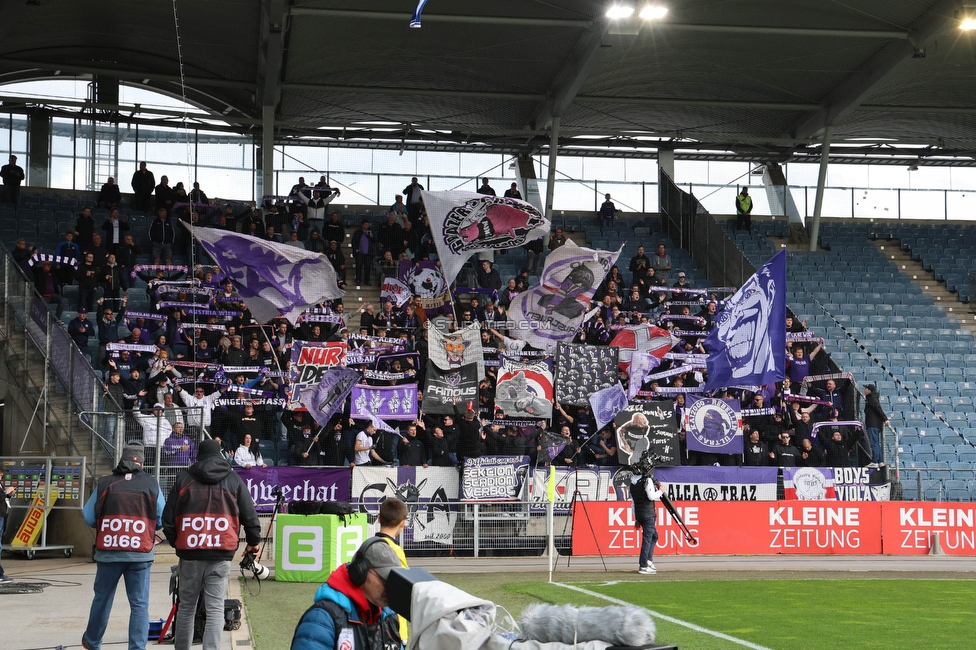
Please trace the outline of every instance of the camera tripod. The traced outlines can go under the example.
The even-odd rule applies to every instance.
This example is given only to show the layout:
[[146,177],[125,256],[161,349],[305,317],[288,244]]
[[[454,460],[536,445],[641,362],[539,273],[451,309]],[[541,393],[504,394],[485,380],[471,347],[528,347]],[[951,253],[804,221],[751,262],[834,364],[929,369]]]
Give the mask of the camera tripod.
[[[600,432],[598,431],[585,440],[579,447],[573,456],[574,464],[573,472],[574,480],[574,488],[570,503],[570,507],[569,511],[572,518],[572,525],[575,529],[576,523],[576,512],[575,507],[578,502],[584,502],[583,497],[579,490],[579,456],[583,453],[587,446]],[[585,518],[593,539],[596,539],[595,529],[591,520],[588,512],[585,507],[580,507]],[[605,572],[609,572],[602,550],[598,543],[597,547],[598,553]],[[571,553],[567,558],[566,566],[569,568],[571,564]],[[558,556],[553,566],[554,570],[558,564]],[[563,535],[565,536],[566,523],[564,525]],[[570,533],[572,537],[572,531]]]

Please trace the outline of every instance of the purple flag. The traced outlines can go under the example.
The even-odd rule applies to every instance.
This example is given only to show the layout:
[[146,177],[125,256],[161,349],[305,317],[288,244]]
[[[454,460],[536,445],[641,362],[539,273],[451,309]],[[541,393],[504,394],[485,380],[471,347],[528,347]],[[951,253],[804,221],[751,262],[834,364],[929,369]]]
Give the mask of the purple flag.
[[619,381],[617,383],[609,387],[593,393],[590,397],[590,403],[597,425],[597,430],[601,429],[609,423],[613,421],[618,414],[628,406],[628,399]]
[[235,468],[254,501],[258,512],[271,512],[276,502],[275,491],[279,486],[286,502],[313,500],[318,501],[348,501],[350,497],[351,471],[347,468],[254,467],[247,469]]
[[554,350],[558,342],[571,340],[578,330],[591,303],[593,296],[621,252],[612,252],[579,247],[570,239],[565,244],[551,253],[546,259],[539,285],[517,296],[511,303],[508,320],[516,325],[511,329],[513,338],[526,341],[532,346],[549,351]]
[[685,408],[683,413],[687,435],[687,450],[724,454],[743,454],[742,422],[738,400],[702,397],[688,395]]
[[320,426],[325,426],[335,413],[341,410],[345,400],[349,397],[353,387],[360,378],[360,373],[356,370],[345,368],[335,368],[325,372],[319,384],[302,391],[300,401]]
[[708,335],[704,344],[709,353],[708,365],[708,378],[703,390],[711,390],[722,387],[762,385],[782,380],[785,376],[786,267],[786,250],[782,249],[757,271],[726,303],[717,320],[717,325]]
[[518,247],[549,234],[550,223],[537,208],[521,200],[491,196],[462,191],[427,192],[423,190],[422,197],[430,222],[431,232],[447,282],[452,283],[468,258],[476,252],[500,250]]
[[238,233],[203,227],[191,227],[180,221],[188,228],[229,279],[233,281],[238,292],[245,299],[256,320],[266,322],[281,314],[295,326],[302,312],[312,305],[344,296],[344,292],[338,288],[334,267],[324,255]]
[[351,417],[355,419],[371,419],[375,417],[380,419],[401,420],[414,420],[418,418],[418,407],[417,384],[406,384],[395,386],[371,386],[359,384],[352,388],[352,400]]
[[638,350],[633,352],[629,372],[630,377],[629,379],[627,395],[629,400],[636,397],[651,370],[657,368],[661,363],[661,359],[650,353]]

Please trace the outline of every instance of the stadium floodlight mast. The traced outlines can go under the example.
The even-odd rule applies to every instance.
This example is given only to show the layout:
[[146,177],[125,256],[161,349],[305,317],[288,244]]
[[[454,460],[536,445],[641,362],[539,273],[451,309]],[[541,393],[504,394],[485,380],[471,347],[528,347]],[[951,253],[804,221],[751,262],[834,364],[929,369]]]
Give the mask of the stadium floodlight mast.
[[630,17],[634,14],[635,10],[634,6],[628,5],[614,4],[609,7],[606,13],[607,18],[614,20],[625,19]]
[[648,5],[643,8],[639,15],[640,18],[644,20],[655,20],[663,18],[668,12],[668,8],[661,5]]

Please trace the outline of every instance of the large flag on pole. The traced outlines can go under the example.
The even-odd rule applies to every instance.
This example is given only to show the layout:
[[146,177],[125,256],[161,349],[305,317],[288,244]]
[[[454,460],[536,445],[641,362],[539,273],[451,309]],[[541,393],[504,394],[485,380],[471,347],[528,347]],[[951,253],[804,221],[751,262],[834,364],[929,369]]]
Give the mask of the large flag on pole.
[[510,331],[512,338],[522,340],[539,349],[553,351],[558,342],[567,342],[575,336],[584,319],[593,297],[622,250],[606,251],[580,247],[568,239],[565,244],[548,255],[538,286],[520,294],[513,300],[509,310]]
[[338,288],[335,269],[324,255],[238,233],[203,227],[191,227],[184,223],[224,273],[233,281],[238,292],[245,300],[256,320],[266,322],[281,314],[294,325],[305,309],[318,303],[344,296],[344,292]]
[[320,382],[315,386],[309,387],[301,391],[300,400],[316,422],[321,426],[326,426],[333,415],[342,409],[354,386],[360,380],[360,373],[356,370],[345,368],[334,368],[325,372]]
[[[610,346],[619,348],[619,368],[629,373],[634,354],[638,352],[644,352],[658,359],[658,363],[678,342],[678,338],[667,330],[653,325],[643,324],[645,325],[629,326],[619,331],[611,341]],[[641,384],[646,374],[642,367],[643,376],[641,378]]]
[[422,196],[430,222],[431,232],[448,284],[452,283],[468,258],[476,252],[500,250],[522,246],[528,242],[549,235],[550,223],[537,208],[521,200],[491,196],[462,191],[429,192],[423,191]]
[[723,310],[718,317],[716,327],[707,335],[704,345],[710,354],[707,360],[708,378],[703,390],[711,390],[724,387],[764,385],[782,380],[785,376],[786,314],[786,250],[781,250],[765,264],[727,301]]

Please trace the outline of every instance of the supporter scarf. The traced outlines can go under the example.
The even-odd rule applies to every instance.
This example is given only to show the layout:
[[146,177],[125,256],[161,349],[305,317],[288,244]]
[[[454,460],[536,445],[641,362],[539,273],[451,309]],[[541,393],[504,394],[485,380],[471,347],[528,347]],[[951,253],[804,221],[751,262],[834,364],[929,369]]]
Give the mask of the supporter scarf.
[[47,261],[58,264],[66,264],[70,265],[76,269],[78,268],[78,262],[75,258],[46,254],[35,253],[28,261],[28,267],[32,267],[36,263]]
[[[136,265],[129,276],[133,279],[138,279],[138,273],[142,271],[179,271],[185,274],[188,272],[188,267],[184,265]],[[166,282],[170,283],[173,281],[166,280]]]

